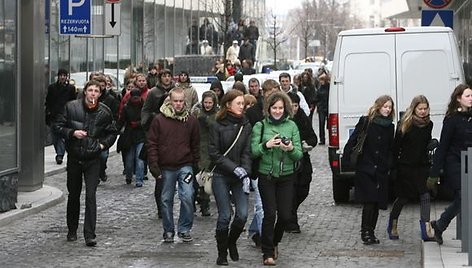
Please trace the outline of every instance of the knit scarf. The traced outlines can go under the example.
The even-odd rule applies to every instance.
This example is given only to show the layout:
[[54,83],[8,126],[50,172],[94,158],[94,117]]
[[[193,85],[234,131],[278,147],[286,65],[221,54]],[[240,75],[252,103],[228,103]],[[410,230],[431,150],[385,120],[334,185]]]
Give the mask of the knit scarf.
[[189,114],[188,109],[186,108],[179,112],[175,111],[170,102],[166,102],[168,103],[164,103],[161,107],[160,110],[163,115],[169,118],[184,122],[188,120]]
[[428,115],[424,117],[420,117],[414,114],[413,114],[412,118],[412,122],[414,126],[421,128],[427,126],[429,124],[430,120],[430,116]]
[[374,123],[378,125],[386,127],[392,124],[393,120],[391,118],[382,116],[383,115],[378,115],[373,118],[372,123]]

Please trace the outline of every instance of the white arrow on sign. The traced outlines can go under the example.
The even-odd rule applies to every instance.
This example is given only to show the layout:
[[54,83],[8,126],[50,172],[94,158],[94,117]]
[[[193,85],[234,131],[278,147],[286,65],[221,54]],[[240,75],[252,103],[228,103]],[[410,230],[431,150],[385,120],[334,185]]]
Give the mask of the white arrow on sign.
[[105,3],[105,35],[120,35],[121,31],[121,30],[120,13],[121,15],[120,8],[121,4],[119,3],[107,3],[109,2]]

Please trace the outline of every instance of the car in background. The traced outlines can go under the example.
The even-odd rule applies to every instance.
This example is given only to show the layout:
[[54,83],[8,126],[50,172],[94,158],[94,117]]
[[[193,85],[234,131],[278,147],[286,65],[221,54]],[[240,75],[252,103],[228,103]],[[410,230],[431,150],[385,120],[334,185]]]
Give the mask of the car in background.
[[298,73],[300,73],[304,71],[305,69],[310,68],[312,69],[314,73],[316,73],[320,67],[324,66],[322,62],[304,62],[306,63],[301,63],[294,68]]
[[[218,80],[218,78],[214,76],[190,76],[190,82],[197,92],[199,100],[200,102],[203,92],[210,90],[211,83],[216,80]],[[234,84],[234,80],[232,81],[221,81],[223,89],[226,92],[231,89],[232,85]]]

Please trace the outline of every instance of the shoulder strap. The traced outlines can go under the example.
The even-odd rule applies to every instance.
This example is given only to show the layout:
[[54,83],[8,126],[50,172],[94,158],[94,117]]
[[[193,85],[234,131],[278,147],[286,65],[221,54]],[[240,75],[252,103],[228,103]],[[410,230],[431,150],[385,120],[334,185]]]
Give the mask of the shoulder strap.
[[261,120],[261,124],[262,124],[261,128],[260,143],[262,143],[263,135],[264,131],[264,127],[265,123],[264,125],[264,120],[265,119]]
[[[235,139],[231,145],[226,151],[223,155],[224,156],[226,156],[229,152],[234,146],[239,138],[242,131],[244,127],[244,125],[241,125],[241,126],[237,135]],[[212,173],[215,170],[216,166],[217,165],[214,165],[211,171]]]
[[226,151],[224,154],[225,157],[229,152],[232,149],[239,138],[242,131],[244,127],[244,126],[243,124],[240,128],[238,133],[235,139],[231,145]]

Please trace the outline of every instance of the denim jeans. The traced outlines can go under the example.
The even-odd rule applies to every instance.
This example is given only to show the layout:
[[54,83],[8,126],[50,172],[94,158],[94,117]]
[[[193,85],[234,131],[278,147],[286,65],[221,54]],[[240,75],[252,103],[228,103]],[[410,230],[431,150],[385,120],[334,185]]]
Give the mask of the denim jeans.
[[183,181],[189,174],[192,175],[192,165],[189,166],[184,166],[176,170],[161,170],[162,178],[162,182],[161,207],[163,222],[164,233],[170,232],[175,233],[173,211],[175,188],[176,182],[178,185],[178,195],[181,202],[180,208],[180,212],[177,229],[179,233],[186,233],[191,230],[193,223],[193,196],[194,192],[192,179],[189,184]]
[[262,206],[262,202],[258,186],[258,179],[254,180],[251,180],[251,184],[254,190],[255,197],[254,202],[254,215],[251,223],[248,230],[248,237],[251,238],[254,234],[258,233],[257,234],[261,235],[262,231],[263,214],[264,212]]
[[232,225],[236,226],[240,228],[244,228],[248,214],[248,194],[244,193],[242,187],[242,180],[234,177],[229,177],[216,173],[214,173],[212,184],[213,191],[218,211],[218,215],[216,231],[223,231],[229,229],[231,218],[231,204],[230,191],[235,204],[235,214]]
[[325,137],[326,121],[327,117],[327,113],[318,111],[319,123],[319,140],[321,143],[325,143],[326,142]]
[[53,131],[51,131],[52,141],[53,144],[55,149],[56,155],[60,156],[64,156],[65,152],[65,141],[63,137],[60,134]]
[[293,181],[295,174],[279,178],[269,178],[263,175],[260,176],[258,184],[264,211],[264,215],[262,227],[261,245],[264,258],[270,257],[274,257],[274,248],[281,240],[287,224],[289,221],[291,216],[293,196]]
[[139,154],[141,150],[143,147],[144,143],[142,142],[143,143],[138,143],[133,145],[128,151],[126,155],[126,178],[130,179],[131,178],[132,178],[134,172],[136,175],[136,183],[143,183],[144,171],[144,161],[139,158]]
[[440,231],[442,231],[446,230],[448,226],[454,217],[456,217],[461,211],[461,190],[455,190],[454,193],[454,199],[452,203],[448,206],[437,221],[437,226]]

